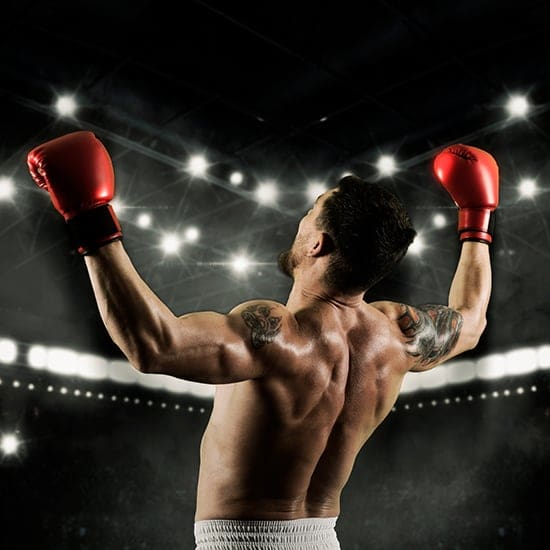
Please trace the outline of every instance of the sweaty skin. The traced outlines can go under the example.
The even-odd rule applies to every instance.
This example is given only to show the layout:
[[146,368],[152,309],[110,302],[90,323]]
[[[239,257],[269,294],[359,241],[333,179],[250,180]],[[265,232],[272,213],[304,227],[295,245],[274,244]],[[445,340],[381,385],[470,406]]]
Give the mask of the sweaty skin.
[[460,260],[450,289],[448,306],[428,304],[416,307],[389,301],[366,303],[363,295],[345,296],[325,290],[318,282],[327,265],[327,236],[316,228],[314,221],[330,192],[326,192],[301,221],[293,246],[279,256],[279,268],[294,281],[286,305],[270,300],[254,300],[238,305],[226,316],[212,312],[193,313],[176,318],[139,277],[120,242],[111,243],[85,259],[99,308],[109,334],[135,367],[144,372],[156,372],[216,385],[213,409],[201,443],[195,520],[214,519],[251,519],[282,520],[312,517],[337,517],[340,513],[340,496],[350,476],[357,454],[394,405],[406,372],[427,370],[475,346],[484,329],[491,284],[488,245],[466,241],[462,246]]
[[[234,384],[217,386],[212,414],[202,442],[196,519],[225,518],[255,518],[260,514],[263,519],[293,519],[307,517],[337,517],[340,511],[340,495],[350,475],[357,454],[396,401],[404,374],[409,370],[410,358],[405,351],[405,339],[398,326],[377,309],[366,304],[344,315],[314,307],[301,310],[294,314],[266,304],[264,312],[270,310],[267,317],[256,311],[244,311],[247,317],[259,317],[257,324],[266,322],[266,332],[274,325],[280,329],[276,338],[284,338],[284,350],[277,346],[277,354],[269,353],[270,342],[265,343],[265,360],[273,375]],[[256,338],[257,326],[255,322],[251,329],[251,338]]]

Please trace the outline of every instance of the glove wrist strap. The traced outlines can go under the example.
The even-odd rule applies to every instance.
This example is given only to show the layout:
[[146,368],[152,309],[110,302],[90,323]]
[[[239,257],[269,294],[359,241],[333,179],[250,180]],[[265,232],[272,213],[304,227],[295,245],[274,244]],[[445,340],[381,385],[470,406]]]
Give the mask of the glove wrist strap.
[[495,216],[495,212],[487,209],[460,209],[458,217],[458,229],[461,241],[475,241],[491,244],[494,230]]
[[70,237],[73,248],[78,254],[83,255],[91,254],[99,248],[116,240],[122,240],[122,230],[119,222],[111,206],[107,204],[83,212],[66,221],[67,223]]

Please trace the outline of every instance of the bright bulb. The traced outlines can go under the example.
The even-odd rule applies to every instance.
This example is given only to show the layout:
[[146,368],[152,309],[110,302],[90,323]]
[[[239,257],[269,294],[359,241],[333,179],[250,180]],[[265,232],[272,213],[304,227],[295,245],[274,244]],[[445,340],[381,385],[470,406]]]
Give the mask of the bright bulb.
[[8,200],[12,198],[15,193],[15,186],[12,178],[6,177],[0,177],[0,200]]
[[60,96],[57,100],[56,105],[56,109],[59,115],[64,116],[72,116],[75,114],[77,106],[73,96],[64,95],[66,96]]
[[231,174],[230,179],[230,183],[234,185],[239,185],[243,182],[244,178],[242,173],[237,171]]
[[200,176],[205,174],[208,167],[208,164],[204,156],[200,155],[195,155],[190,158],[187,166],[187,170],[191,175],[196,176]]
[[185,240],[190,242],[194,242],[198,240],[199,236],[199,230],[195,227],[190,227],[186,229],[184,236]]
[[409,247],[408,250],[411,254],[415,255],[419,255],[424,248],[425,248],[425,244],[421,236],[417,235],[413,242]]
[[5,434],[7,435],[3,435],[0,441],[0,447],[2,451],[5,455],[15,454],[16,453],[20,443],[18,439],[15,435],[9,434]]
[[326,187],[323,183],[315,182],[311,182],[308,186],[307,191],[307,195],[310,202],[316,201],[317,197],[321,195],[327,191]]
[[110,202],[111,206],[115,212],[115,213],[120,214],[121,211],[126,208],[126,205],[118,198],[113,198]]
[[27,361],[30,367],[37,368],[44,368],[47,364],[47,350],[44,346],[38,345],[32,345],[29,349],[27,353]]
[[445,226],[447,222],[446,217],[441,214],[435,214],[433,218],[433,225],[438,228],[441,228]]
[[178,236],[174,234],[168,234],[163,237],[161,243],[161,247],[166,254],[177,254],[181,245],[181,242]]
[[529,104],[527,100],[524,96],[517,95],[511,96],[507,104],[507,108],[509,113],[512,117],[522,117],[526,115],[529,109]]
[[377,163],[377,167],[381,175],[390,176],[395,173],[397,169],[396,165],[395,160],[392,156],[386,155],[382,155],[379,159]]
[[537,190],[537,186],[535,181],[531,179],[525,179],[520,182],[518,188],[521,196],[531,198],[536,194]]
[[17,347],[16,343],[12,340],[8,339],[0,339],[0,362],[8,364],[14,362],[17,356]]
[[250,262],[247,258],[243,256],[239,256],[232,261],[232,267],[234,271],[241,273],[245,271],[249,268],[250,264]]
[[146,213],[142,213],[138,216],[137,221],[137,225],[142,228],[147,228],[151,226],[152,220],[150,214]]
[[260,184],[256,192],[256,196],[258,201],[262,204],[272,204],[276,200],[278,193],[276,185],[272,182],[268,182],[266,183]]

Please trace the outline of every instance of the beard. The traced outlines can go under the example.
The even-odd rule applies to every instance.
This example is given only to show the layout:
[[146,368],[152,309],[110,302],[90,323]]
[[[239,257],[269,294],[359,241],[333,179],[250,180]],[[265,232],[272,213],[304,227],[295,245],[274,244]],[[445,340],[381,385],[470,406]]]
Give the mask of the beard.
[[288,277],[293,278],[294,263],[292,260],[292,249],[279,253],[277,262],[280,273],[281,272]]
[[294,271],[296,267],[300,264],[300,260],[298,252],[300,241],[298,237],[294,242],[289,250],[284,251],[279,254],[277,264],[278,262],[278,267],[281,272],[292,279],[294,279]]

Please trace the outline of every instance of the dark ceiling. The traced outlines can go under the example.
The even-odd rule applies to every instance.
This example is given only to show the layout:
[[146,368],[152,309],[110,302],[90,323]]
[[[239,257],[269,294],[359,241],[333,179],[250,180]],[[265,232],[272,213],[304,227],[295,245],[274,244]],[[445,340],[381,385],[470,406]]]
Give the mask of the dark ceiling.
[[[402,196],[427,247],[418,255],[409,254],[396,272],[366,295],[368,300],[383,298],[419,303],[445,301],[458,256],[454,206],[432,178],[429,161],[441,146],[459,141],[487,149],[497,157],[501,171],[501,202],[493,253],[494,287],[489,313],[489,326],[478,353],[547,342],[550,311],[547,276],[550,266],[548,130],[550,4],[544,1],[498,2],[466,0],[461,2],[382,0],[367,2],[254,2],[188,1],[184,2],[122,1],[56,2],[46,1],[3,2],[0,24],[1,109],[0,176],[14,178],[16,192],[12,200],[0,204],[1,333],[21,341],[63,344],[116,355],[99,319],[82,259],[69,254],[63,223],[44,193],[35,188],[26,170],[25,155],[34,145],[80,128],[93,130],[112,154],[117,180],[117,199],[126,206],[118,210],[125,233],[125,246],[142,276],[177,315],[197,310],[227,311],[239,302],[261,296],[285,302],[291,282],[276,270],[276,255],[292,243],[299,219],[311,205],[305,193],[308,181],[320,181],[332,188],[343,171],[352,171],[367,179],[377,179],[376,162],[380,154],[395,154],[400,170],[391,178],[378,179]],[[182,232],[191,225],[200,229],[200,240],[185,245],[178,256],[165,256],[158,245],[164,231]],[[526,119],[510,119],[505,107],[510,94],[525,93],[533,106]],[[191,178],[183,169],[189,154],[204,153],[211,165],[205,178]],[[261,205],[253,192],[263,180],[275,180],[280,194],[275,204]],[[74,118],[60,118],[53,107],[59,94],[73,94],[79,106]],[[227,262],[242,251],[257,264],[244,276],[232,272]],[[536,179],[540,192],[531,199],[520,198],[517,185],[524,176]],[[138,213],[149,213],[154,223],[146,230],[135,224]],[[228,175],[238,169],[246,176],[240,187],[229,184]],[[436,213],[445,214],[448,224],[437,229],[431,221]]]

